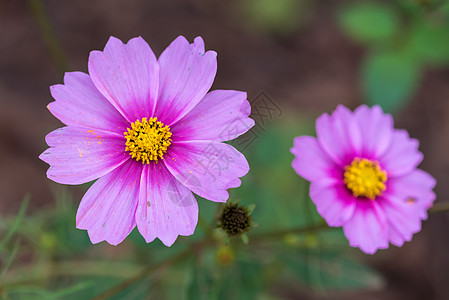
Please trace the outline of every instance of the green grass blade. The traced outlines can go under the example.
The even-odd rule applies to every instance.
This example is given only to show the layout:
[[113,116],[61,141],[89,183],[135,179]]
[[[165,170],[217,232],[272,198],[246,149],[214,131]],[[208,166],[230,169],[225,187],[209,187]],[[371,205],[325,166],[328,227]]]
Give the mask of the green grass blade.
[[6,246],[13,235],[17,230],[22,220],[25,215],[29,202],[30,198],[30,195],[26,195],[23,200],[18,214],[16,218],[8,231],[5,236],[0,243],[0,252],[2,251],[5,246]]

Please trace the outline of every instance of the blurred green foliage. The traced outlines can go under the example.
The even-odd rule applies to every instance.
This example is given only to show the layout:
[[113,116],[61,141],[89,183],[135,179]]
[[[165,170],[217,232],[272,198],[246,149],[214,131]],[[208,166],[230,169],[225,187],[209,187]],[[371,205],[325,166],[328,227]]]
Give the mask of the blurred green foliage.
[[394,112],[404,107],[411,98],[418,86],[421,74],[427,66],[436,67],[448,66],[449,60],[449,6],[446,1],[434,0],[397,0],[395,1],[376,1],[351,3],[343,7],[339,16],[339,22],[344,32],[367,48],[368,52],[362,67],[361,78],[363,91],[367,103],[381,105],[386,112]]
[[393,52],[386,52],[374,53],[366,57],[362,70],[362,78],[363,88],[369,104],[378,104],[387,112],[393,112],[402,107],[410,98],[415,90],[419,77],[421,69],[417,61],[405,53],[397,53]]
[[348,34],[357,40],[364,43],[376,43],[393,37],[396,33],[398,29],[398,21],[397,16],[393,10],[388,6],[380,5],[376,2],[360,2],[347,7],[342,11],[341,18],[341,25]]
[[[279,287],[294,287],[298,285],[320,290],[380,288],[383,281],[379,274],[363,264],[355,256],[358,250],[350,250],[341,230],[329,228],[321,231],[282,233],[286,229],[312,227],[323,222],[308,196],[308,184],[291,169],[293,156],[284,150],[291,148],[294,136],[313,133],[313,123],[284,118],[283,122],[270,125],[245,151],[252,170],[245,178],[241,188],[231,190],[231,199],[249,207],[253,204],[257,205],[252,215],[256,227],[247,234],[248,241],[247,245],[240,239],[227,240],[222,232],[216,228],[216,218],[223,205],[198,198],[201,219],[193,237],[180,237],[172,247],[165,247],[158,239],[148,245],[136,230],[121,244],[115,247],[104,243],[92,246],[86,232],[75,228],[76,207],[79,199],[74,200],[66,188],[55,191],[55,203],[26,215],[26,201],[15,218],[0,218],[0,257],[1,261],[0,278],[0,299],[90,299],[107,292],[107,296],[93,299],[279,299]],[[77,189],[86,190],[86,185]]]
[[307,10],[308,0],[278,0],[274,1],[270,0],[241,0],[243,1],[238,1],[239,9],[242,13],[242,17],[245,21],[244,25],[249,25],[259,31],[270,34],[277,35],[285,35],[293,32],[298,29],[304,18],[304,12]]

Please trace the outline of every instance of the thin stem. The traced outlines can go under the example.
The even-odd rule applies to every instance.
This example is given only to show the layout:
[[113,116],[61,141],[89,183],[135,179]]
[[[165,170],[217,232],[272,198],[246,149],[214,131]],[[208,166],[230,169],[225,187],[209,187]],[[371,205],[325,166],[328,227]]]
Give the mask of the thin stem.
[[67,69],[67,64],[65,56],[62,48],[59,42],[49,21],[49,19],[42,4],[40,0],[28,0],[28,4],[31,10],[36,21],[45,43],[47,46],[51,54],[51,56],[59,72],[64,73]]
[[449,201],[444,201],[446,202],[440,202],[436,204],[431,208],[429,209],[429,213],[434,213],[445,212],[449,211]]
[[250,242],[260,241],[263,240],[281,238],[289,234],[302,234],[315,232],[330,228],[324,221],[320,222],[320,223],[304,227],[298,227],[294,228],[277,230],[250,236]]

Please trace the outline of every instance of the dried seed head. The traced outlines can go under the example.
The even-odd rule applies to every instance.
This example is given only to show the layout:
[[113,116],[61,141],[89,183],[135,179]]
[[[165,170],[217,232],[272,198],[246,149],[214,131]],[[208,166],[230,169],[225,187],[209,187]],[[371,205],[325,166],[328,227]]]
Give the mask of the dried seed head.
[[218,228],[220,228],[230,237],[239,237],[242,233],[247,232],[251,229],[252,221],[249,210],[245,207],[236,203],[229,202],[225,205],[218,219]]

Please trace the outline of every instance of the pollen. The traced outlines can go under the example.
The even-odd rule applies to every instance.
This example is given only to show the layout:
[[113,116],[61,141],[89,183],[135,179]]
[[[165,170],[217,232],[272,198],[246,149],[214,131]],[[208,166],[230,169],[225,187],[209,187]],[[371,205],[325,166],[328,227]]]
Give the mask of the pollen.
[[127,132],[123,132],[126,139],[126,146],[125,150],[130,154],[133,159],[140,161],[144,164],[148,164],[152,161],[158,162],[159,159],[163,159],[166,152],[172,141],[171,138],[172,134],[170,130],[169,126],[163,124],[162,122],[158,121],[156,117],[148,118],[143,118],[132,123],[131,124],[131,128],[127,128]]
[[344,182],[349,190],[357,197],[366,197],[373,200],[382,193],[386,189],[387,173],[379,167],[378,162],[365,159],[355,158],[350,165],[345,166],[344,178]]

